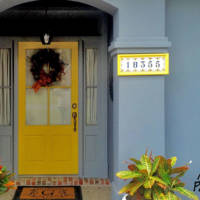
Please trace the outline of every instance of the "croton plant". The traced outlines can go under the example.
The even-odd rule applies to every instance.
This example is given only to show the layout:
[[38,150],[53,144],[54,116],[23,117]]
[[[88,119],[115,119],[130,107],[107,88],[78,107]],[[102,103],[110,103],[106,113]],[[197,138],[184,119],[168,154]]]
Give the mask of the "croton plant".
[[193,192],[188,190],[184,188],[185,185],[180,179],[186,172],[189,168],[187,164],[181,167],[174,167],[175,163],[176,165],[177,158],[175,157],[168,159],[162,156],[153,157],[151,152],[149,156],[147,152],[141,156],[140,160],[132,158],[130,159],[132,162],[128,164],[128,171],[120,171],[115,175],[121,179],[126,180],[130,179],[130,182],[122,188],[119,192],[119,194],[126,193],[129,197],[134,196],[134,198],[138,200],[142,199],[165,200],[180,200],[181,198],[177,196],[177,192],[191,199],[196,200],[200,199]]
[[15,182],[11,181],[11,176],[12,178],[13,174],[9,172],[5,166],[1,166],[0,164],[0,195],[6,192],[10,189],[15,189],[14,183]]

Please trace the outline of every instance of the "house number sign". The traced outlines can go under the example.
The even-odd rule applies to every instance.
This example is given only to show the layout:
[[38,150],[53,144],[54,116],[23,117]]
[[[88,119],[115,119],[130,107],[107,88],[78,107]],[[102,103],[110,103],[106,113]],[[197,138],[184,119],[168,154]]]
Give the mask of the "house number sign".
[[161,54],[122,54],[118,55],[118,75],[120,76],[139,75],[165,75],[169,74],[169,55],[168,53],[165,53]]

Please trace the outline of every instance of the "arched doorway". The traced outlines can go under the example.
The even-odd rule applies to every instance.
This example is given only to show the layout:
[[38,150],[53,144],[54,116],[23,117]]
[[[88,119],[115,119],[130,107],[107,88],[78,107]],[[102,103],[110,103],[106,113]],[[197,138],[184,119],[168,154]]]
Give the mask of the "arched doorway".
[[[19,134],[22,130],[20,127],[21,115],[20,102],[28,102],[29,97],[24,95],[29,92],[24,93],[23,99],[18,98],[20,90],[19,85],[19,74],[22,73],[17,70],[23,65],[24,70],[28,65],[25,60],[27,49],[34,49],[33,44],[40,42],[40,35],[43,31],[43,27],[50,28],[54,36],[53,41],[55,46],[61,42],[76,42],[78,45],[78,56],[76,61],[79,65],[79,83],[78,87],[79,93],[79,99],[77,103],[79,110],[79,118],[76,122],[79,126],[79,145],[77,151],[79,152],[78,165],[79,170],[75,174],[80,176],[108,178],[107,147],[107,100],[108,76],[107,49],[109,41],[109,29],[111,32],[112,17],[101,11],[93,7],[73,1],[59,1],[36,1],[19,5],[5,11],[0,14],[0,23],[4,23],[4,31],[1,32],[0,39],[6,44],[2,48],[6,48],[10,49],[11,55],[14,55],[14,69],[11,74],[13,78],[11,87],[12,101],[11,114],[16,113],[11,124],[8,142],[12,145],[7,145],[4,152],[10,152],[11,157],[7,163],[13,168],[16,173],[21,175],[44,174],[63,174],[58,171],[49,173],[42,171],[39,168],[36,173],[31,169],[19,172],[19,164],[22,157],[24,158],[21,163],[28,163],[26,159],[34,158],[31,162],[33,167],[40,162],[43,157],[49,157],[46,155],[40,156],[45,150],[40,147],[45,146],[45,149],[50,149],[55,145],[59,152],[67,152],[64,146],[68,146],[72,143],[62,143],[62,149],[59,145],[63,137],[55,144],[55,135],[53,135],[51,141],[48,142],[48,147],[45,139],[41,135],[36,135],[26,141],[28,132],[24,133],[23,140],[20,139]],[[21,152],[31,152],[31,154],[20,156],[18,151],[18,147],[26,143],[26,145]],[[22,50],[25,53],[19,54],[19,42],[23,42],[27,48]],[[27,106],[23,108],[26,117],[29,115],[26,110]],[[49,102],[43,105],[49,105],[48,111],[52,109]],[[29,118],[22,117],[25,124]],[[35,152],[35,147],[43,150]],[[71,122],[76,123],[70,114]],[[24,80],[28,79],[23,70],[24,76]],[[21,58],[25,64],[24,65],[19,62]],[[27,90],[30,90],[31,85],[27,85]],[[50,91],[47,99],[51,99]],[[92,62],[93,69],[89,69]],[[15,147],[11,142],[15,140]],[[18,99],[19,107],[15,106],[18,105],[16,99]],[[44,14],[47,8],[47,16]],[[33,134],[34,130],[28,130]],[[71,155],[69,150],[67,155]],[[25,165],[30,167],[30,163]],[[13,29],[14,25],[18,28]],[[49,114],[48,119],[52,118]],[[13,149],[15,153],[12,156]],[[8,151],[9,146],[11,147]],[[12,161],[13,157],[14,163]]]
[[[90,5],[91,6],[95,7],[103,11],[108,13],[109,14],[113,15],[115,12],[117,8],[113,5],[107,0],[108,1],[102,0],[94,0],[96,1],[90,0],[72,0],[70,1],[78,2]],[[25,3],[36,1],[38,0],[19,0],[21,1],[15,0],[11,2],[9,2],[5,0],[4,0],[0,2],[0,12],[1,12],[12,7]]]

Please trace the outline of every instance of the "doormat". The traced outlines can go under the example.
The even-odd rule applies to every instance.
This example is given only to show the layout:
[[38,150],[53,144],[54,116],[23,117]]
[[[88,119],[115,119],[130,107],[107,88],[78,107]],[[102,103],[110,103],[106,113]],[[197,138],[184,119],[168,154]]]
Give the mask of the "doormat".
[[80,186],[75,186],[57,187],[34,187],[30,186],[32,187],[18,187],[13,200],[82,200],[82,197],[81,190]]

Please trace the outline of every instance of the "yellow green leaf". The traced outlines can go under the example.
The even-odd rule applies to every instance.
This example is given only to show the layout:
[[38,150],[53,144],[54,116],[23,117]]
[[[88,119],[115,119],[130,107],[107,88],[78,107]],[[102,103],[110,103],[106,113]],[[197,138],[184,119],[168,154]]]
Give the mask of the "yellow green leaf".
[[131,158],[129,159],[137,164],[138,164],[142,163],[138,160],[134,158]]
[[153,175],[156,171],[159,165],[160,161],[160,157],[156,157],[153,163],[152,168],[151,174]]
[[156,186],[153,190],[152,194],[153,198],[153,200],[161,200],[159,198],[161,193],[160,188],[159,190]]
[[145,199],[152,199],[151,196],[151,189],[147,189],[146,191],[145,189],[144,195]]
[[179,200],[179,199],[174,193],[170,192],[169,191],[166,195],[167,199],[165,200]]
[[121,188],[121,191],[120,189],[119,194],[125,193],[129,192],[132,187],[134,187],[135,183],[129,183],[129,184]]
[[[146,170],[147,171],[145,166],[141,164],[137,164],[136,166],[137,166],[137,167],[140,171]],[[149,173],[147,172],[147,173]]]
[[170,185],[171,183],[171,178],[167,172],[166,172],[161,166],[158,171],[159,174],[162,179],[166,184]]
[[197,195],[196,196],[194,192],[193,194],[193,192],[182,187],[177,187],[173,189],[175,190],[173,191],[176,191],[185,196],[191,199],[195,200],[199,200],[198,196]]
[[165,195],[161,192],[158,190],[154,190],[153,193],[153,200],[167,200]]
[[155,180],[151,179],[147,179],[149,180],[146,180],[144,184],[144,188],[149,189],[147,188],[152,188],[153,184],[154,184]]
[[172,167],[176,164],[177,158],[178,157],[174,157],[170,158],[171,160],[171,167]]
[[144,181],[140,182],[134,182],[134,186],[130,189],[130,193],[128,193],[132,196],[136,193],[139,188],[144,184]]
[[166,186],[167,186],[167,183],[166,183],[161,179],[159,177],[151,176],[150,179],[151,179]]
[[171,170],[171,174],[181,173],[185,172],[190,168],[187,166],[184,166],[180,167],[174,168]]
[[121,179],[128,179],[140,177],[142,176],[142,174],[138,172],[130,171],[121,171],[119,172],[115,175]]
[[145,165],[145,169],[146,169],[149,175],[151,173],[152,165],[150,159],[147,155],[143,155],[141,158],[141,162],[144,167]]

